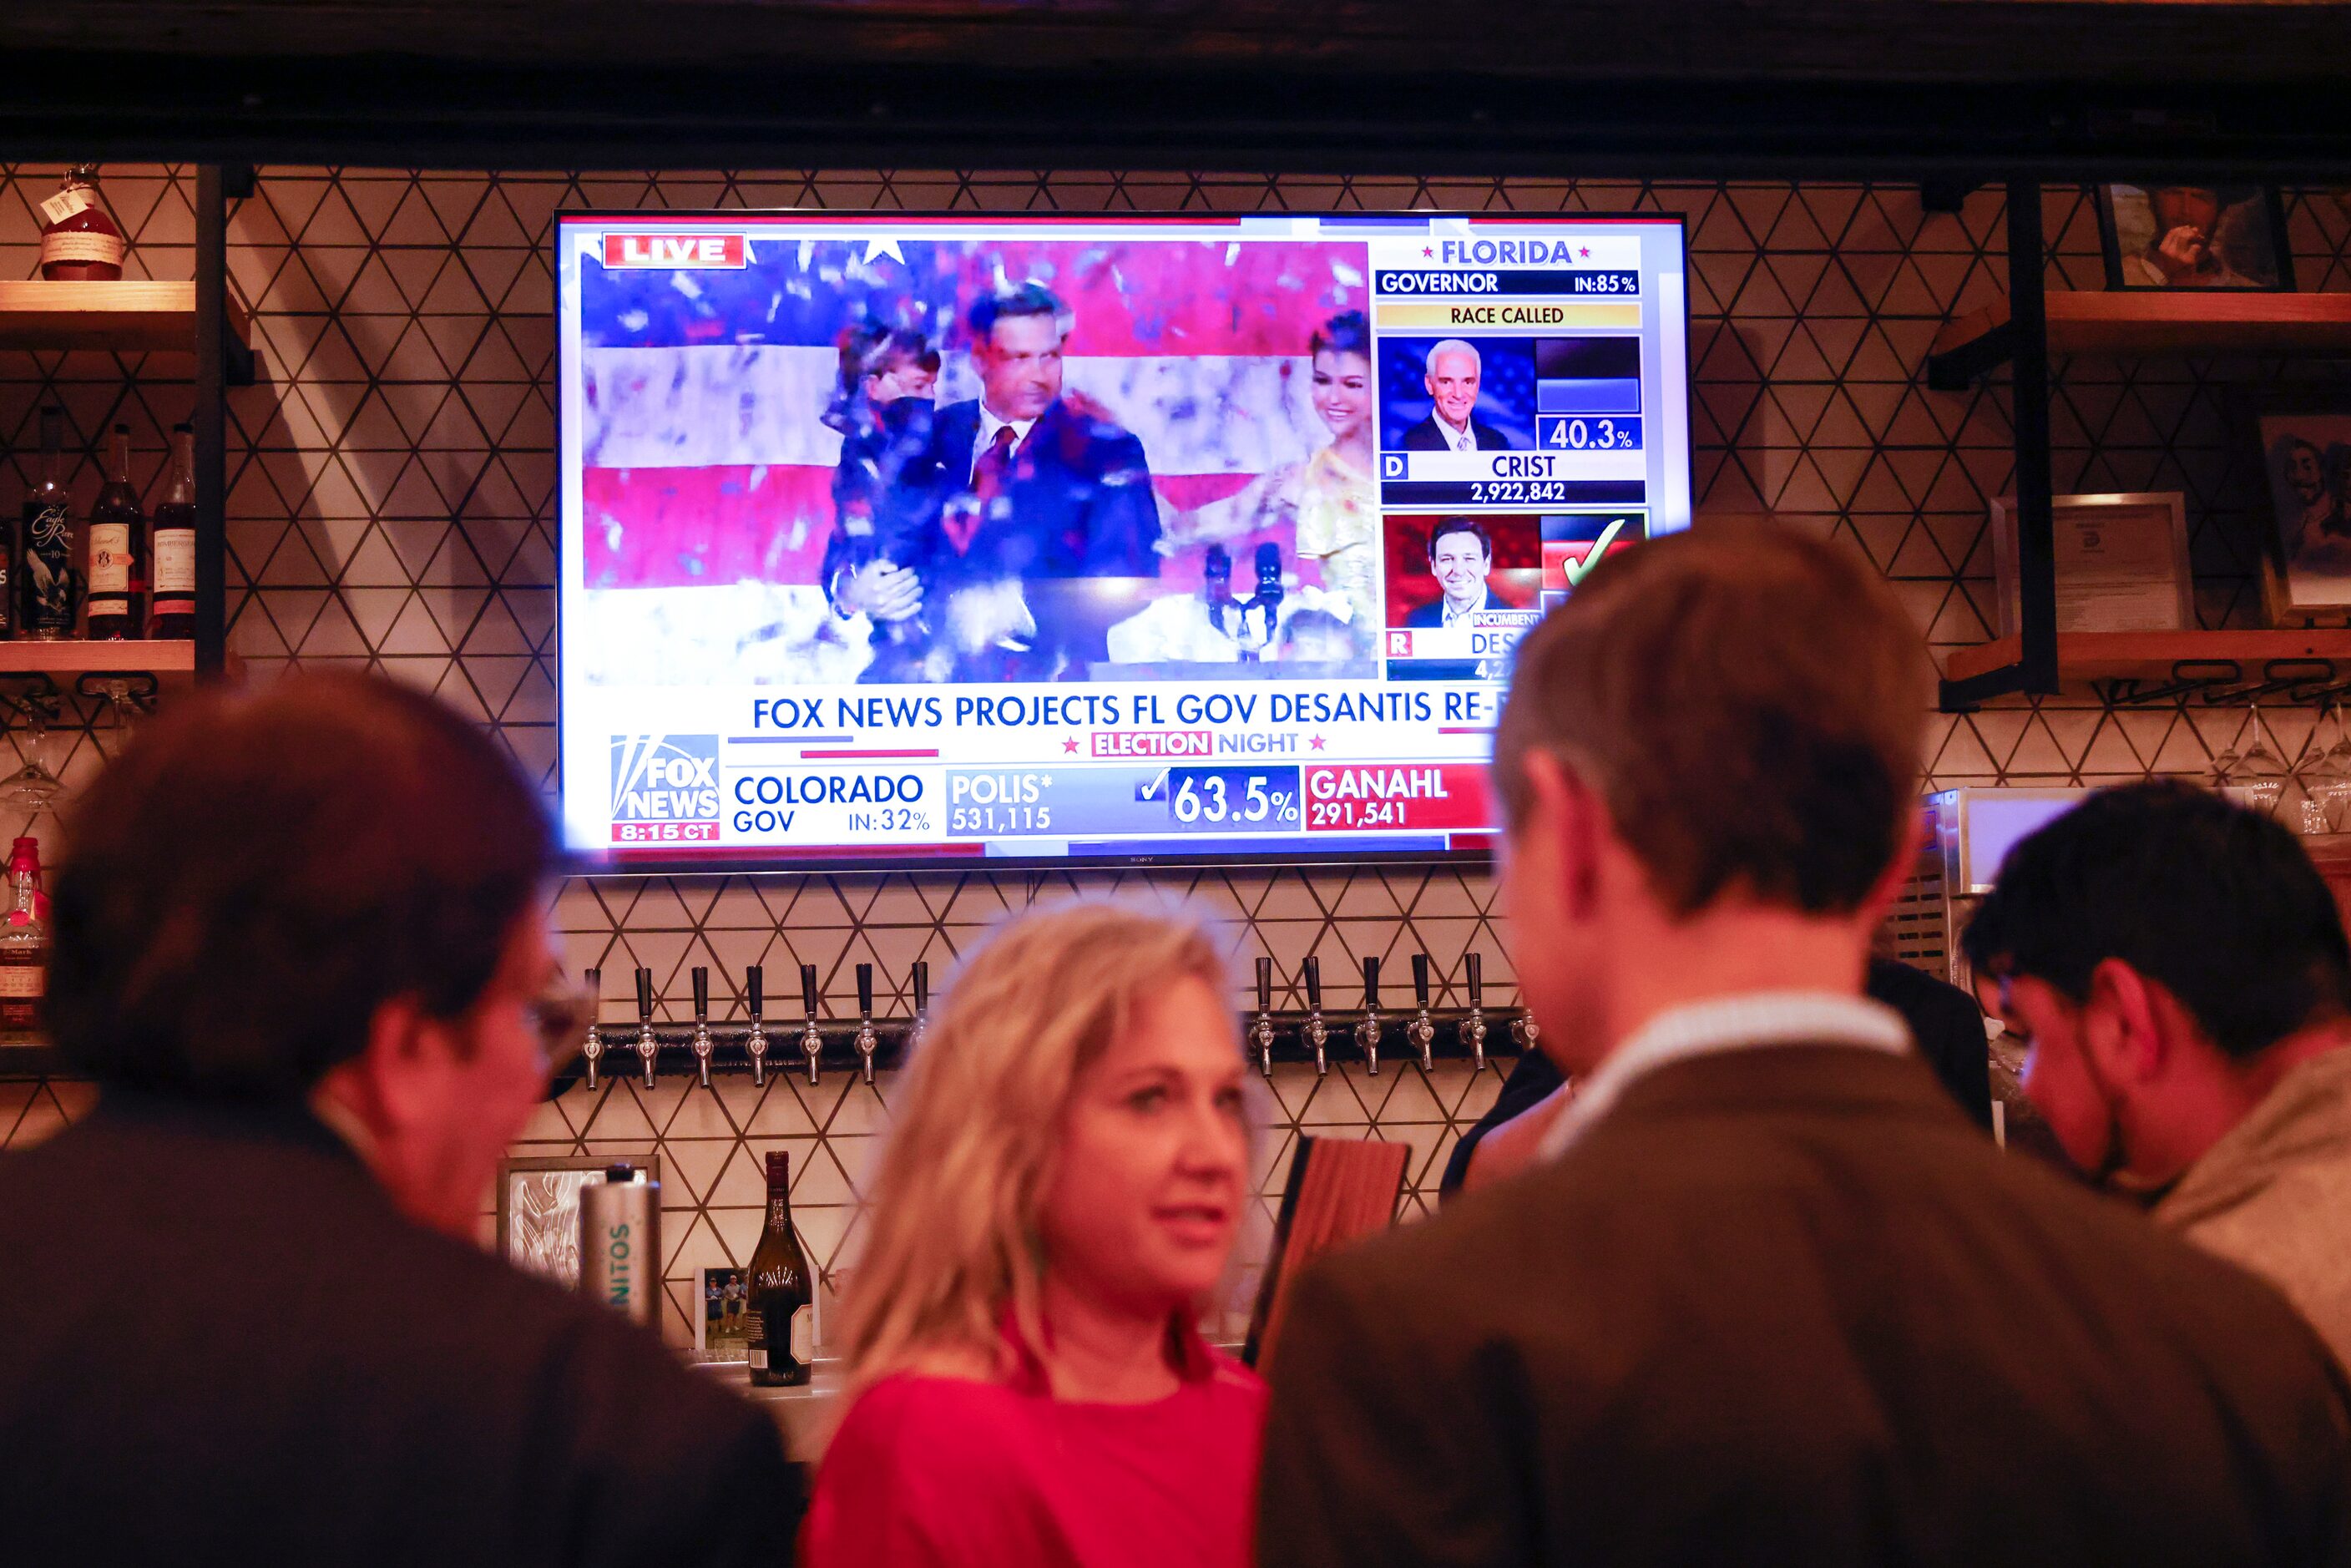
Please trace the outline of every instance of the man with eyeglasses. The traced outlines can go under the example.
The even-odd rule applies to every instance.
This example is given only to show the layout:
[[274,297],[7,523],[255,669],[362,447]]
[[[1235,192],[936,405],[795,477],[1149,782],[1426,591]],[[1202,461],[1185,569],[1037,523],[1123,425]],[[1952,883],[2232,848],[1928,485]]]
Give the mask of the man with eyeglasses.
[[0,1157],[0,1500],[13,1564],[229,1559],[246,1563],[787,1563],[800,1497],[771,1421],[677,1364],[653,1337],[589,1302],[514,1270],[478,1246],[481,1215],[501,1154],[529,1116],[577,1030],[543,915],[557,849],[538,796],[493,740],[432,699],[381,679],[298,673],[256,695],[199,695],[157,718],[82,797],[56,884],[47,1025],[65,1061],[102,1085],[92,1114],[32,1152]]

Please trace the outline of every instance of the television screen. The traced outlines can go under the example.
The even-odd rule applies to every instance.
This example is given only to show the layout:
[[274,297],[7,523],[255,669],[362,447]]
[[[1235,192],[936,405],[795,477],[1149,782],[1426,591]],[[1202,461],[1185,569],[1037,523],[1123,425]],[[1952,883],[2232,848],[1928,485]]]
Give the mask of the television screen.
[[1482,775],[1515,642],[1602,557],[1690,520],[1683,229],[1675,216],[1082,216],[735,212],[565,215],[559,223],[561,764],[566,838],[623,866],[871,864],[971,859],[1316,859],[1482,852],[1498,823]]

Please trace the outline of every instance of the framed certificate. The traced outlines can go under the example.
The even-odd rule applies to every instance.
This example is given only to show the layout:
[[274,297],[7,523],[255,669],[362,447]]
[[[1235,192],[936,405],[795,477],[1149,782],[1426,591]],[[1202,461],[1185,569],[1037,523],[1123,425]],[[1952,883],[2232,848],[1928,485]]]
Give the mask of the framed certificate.
[[[2056,497],[2053,502],[2053,547],[2058,632],[2183,631],[2196,626],[2183,496],[2178,493],[2117,493]],[[1991,513],[2001,605],[2001,635],[2015,635],[2021,631],[2022,615],[2014,499],[2001,497],[1991,503]]]

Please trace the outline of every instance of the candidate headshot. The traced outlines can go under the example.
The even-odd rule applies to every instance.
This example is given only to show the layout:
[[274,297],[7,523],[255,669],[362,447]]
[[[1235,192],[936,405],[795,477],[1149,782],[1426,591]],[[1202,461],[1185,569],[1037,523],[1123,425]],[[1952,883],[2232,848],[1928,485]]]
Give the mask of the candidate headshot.
[[1479,343],[1458,338],[1384,339],[1379,347],[1379,376],[1383,389],[1382,444],[1385,451],[1459,452],[1524,450],[1529,444],[1536,371],[1531,340],[1496,340]]
[[1477,612],[1510,608],[1493,591],[1489,580],[1493,563],[1492,539],[1486,525],[1474,518],[1456,516],[1439,519],[1429,535],[1427,546],[1428,570],[1441,591],[1439,597],[1407,612],[1403,624],[1411,629],[1437,629],[1463,623]]

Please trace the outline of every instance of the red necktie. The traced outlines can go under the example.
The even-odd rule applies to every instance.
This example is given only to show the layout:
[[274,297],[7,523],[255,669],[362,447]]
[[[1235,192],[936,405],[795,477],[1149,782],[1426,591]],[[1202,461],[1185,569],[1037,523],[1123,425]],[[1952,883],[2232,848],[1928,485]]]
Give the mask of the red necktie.
[[971,503],[968,508],[950,508],[941,518],[949,540],[958,554],[966,553],[996,499],[1002,494],[1019,437],[1017,432],[1009,424],[998,426],[989,446],[977,457],[973,469]]

